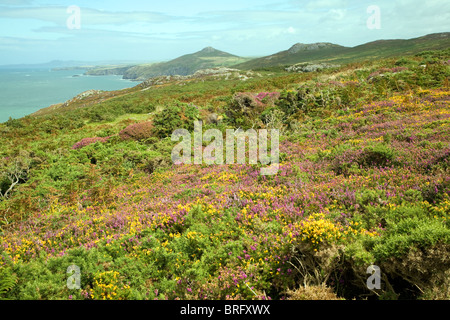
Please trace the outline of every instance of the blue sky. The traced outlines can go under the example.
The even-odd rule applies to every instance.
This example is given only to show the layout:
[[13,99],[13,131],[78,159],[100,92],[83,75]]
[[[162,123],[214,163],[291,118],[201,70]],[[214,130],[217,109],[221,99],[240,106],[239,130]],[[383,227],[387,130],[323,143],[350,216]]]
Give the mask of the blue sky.
[[[105,60],[154,61],[169,60],[184,54],[195,52],[209,46],[241,56],[261,56],[287,49],[295,43],[331,42],[347,46],[353,46],[380,39],[406,39],[433,33],[450,31],[450,0],[291,0],[286,1],[268,0],[246,0],[208,1],[192,0],[142,1],[134,0],[116,1],[94,0],[89,1],[79,0],[62,1],[44,0],[0,0],[0,65],[20,63],[42,63],[54,60],[100,61]],[[371,14],[366,11],[371,4],[380,7],[380,29],[371,29],[366,26]],[[68,29],[67,22],[71,15],[66,9],[73,4],[80,8],[80,29]]]

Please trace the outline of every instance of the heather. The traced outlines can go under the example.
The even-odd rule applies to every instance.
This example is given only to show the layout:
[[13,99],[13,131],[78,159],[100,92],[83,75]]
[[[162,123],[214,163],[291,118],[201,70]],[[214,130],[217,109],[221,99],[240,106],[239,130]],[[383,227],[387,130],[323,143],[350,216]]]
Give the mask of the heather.
[[[147,88],[128,89],[127,93],[83,107],[74,104],[67,109],[42,116],[12,120],[0,125],[3,144],[0,148],[1,279],[0,297],[14,299],[213,299],[450,299],[450,203],[449,146],[450,100],[448,55],[444,52],[426,52],[415,56],[366,62],[306,74],[264,73],[245,81],[238,78],[205,78],[171,82]],[[223,115],[222,120],[206,124],[203,129],[276,128],[281,130],[279,172],[273,176],[261,176],[260,165],[188,165],[171,163],[170,152],[175,144],[169,138],[175,128],[193,129],[193,120],[206,119],[213,113]],[[366,287],[367,267],[373,264],[379,266],[383,275],[381,290],[370,290]],[[81,269],[81,289],[68,289],[66,269],[74,263]]]
[[153,135],[153,126],[151,122],[145,122],[141,123],[138,123],[127,126],[126,128],[119,132],[119,137],[124,140],[128,140],[131,139],[139,141],[139,140],[143,140],[149,138]]
[[95,137],[91,138],[84,138],[72,146],[72,149],[79,149],[94,143],[99,142],[103,143],[107,141],[109,137]]

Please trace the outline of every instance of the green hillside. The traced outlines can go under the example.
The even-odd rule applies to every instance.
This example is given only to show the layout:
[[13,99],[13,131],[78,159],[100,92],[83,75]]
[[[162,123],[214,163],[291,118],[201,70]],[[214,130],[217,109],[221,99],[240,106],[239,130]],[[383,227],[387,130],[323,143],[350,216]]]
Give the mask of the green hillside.
[[115,68],[102,67],[87,71],[87,74],[92,75],[97,75],[116,74],[123,75],[124,79],[138,80],[142,81],[152,77],[161,76],[181,75],[182,76],[190,75],[199,70],[217,67],[226,67],[244,62],[250,59],[236,56],[210,47],[207,47],[200,51],[192,54],[187,54],[167,62],[148,64],[143,64],[131,66],[113,67]]
[[85,74],[88,75],[98,76],[111,75],[123,75],[123,73],[133,66],[117,66],[113,65],[115,66],[105,66],[97,67],[99,66],[94,67],[90,67]]
[[[90,92],[37,115],[0,122],[0,299],[31,300],[223,300],[450,299],[450,86],[450,53],[448,49],[349,64],[336,68],[306,73],[238,71],[192,77],[162,77],[166,81],[142,83],[132,88],[109,92]],[[170,139],[175,129],[183,128],[193,134],[194,120],[203,120],[202,134],[216,128],[224,136],[232,129],[269,129],[271,147],[275,129],[280,133],[278,171],[273,175],[262,175],[263,163],[209,164],[179,164],[172,161],[171,152],[179,142]],[[368,268],[374,265],[382,271],[381,287],[368,287]],[[68,286],[71,266],[79,267],[79,286]],[[211,141],[204,137],[205,151]],[[212,58],[204,52],[201,58]]]
[[299,43],[294,45],[289,49],[269,56],[258,58],[233,66],[235,68],[245,70],[292,65],[301,62],[305,62],[326,60],[346,50],[346,47],[341,46],[329,43],[303,44]]
[[398,55],[405,55],[414,54],[424,50],[438,50],[450,47],[450,33],[438,33],[407,40],[381,40],[368,43],[354,47],[343,47],[338,45],[326,43],[325,45],[319,47],[315,44],[303,45],[303,50],[293,50],[297,46],[302,44],[297,44],[287,50],[265,57],[255,59],[233,66],[233,67],[244,70],[279,67],[286,66],[304,62],[320,62],[343,63],[391,57]]

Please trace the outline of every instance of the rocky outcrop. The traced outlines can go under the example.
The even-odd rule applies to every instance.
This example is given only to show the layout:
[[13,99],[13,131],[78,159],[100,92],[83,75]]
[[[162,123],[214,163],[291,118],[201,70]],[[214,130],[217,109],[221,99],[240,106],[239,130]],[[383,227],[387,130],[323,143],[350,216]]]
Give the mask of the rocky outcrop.
[[83,92],[72,99],[75,100],[80,100],[93,95],[97,95],[101,93],[103,91],[97,90],[88,90],[84,92]]
[[293,54],[297,53],[301,51],[309,51],[318,50],[324,48],[330,48],[339,46],[331,43],[321,42],[318,43],[308,44],[298,43],[294,45],[289,49],[288,48],[288,53]]
[[80,94],[69,100],[65,102],[60,106],[65,107],[69,105],[74,102],[82,100],[92,96],[96,96],[100,95],[100,94],[105,91],[97,90],[90,90],[83,92]]
[[303,73],[304,72],[312,72],[319,71],[324,69],[335,68],[340,67],[340,65],[336,65],[325,63],[316,63],[318,64],[308,63],[309,64],[302,63],[304,64],[299,64],[293,65],[287,68],[285,68],[286,71],[291,72]]
[[224,67],[216,67],[218,68],[213,68],[198,70],[194,74],[185,76],[176,75],[168,76],[159,76],[153,77],[144,81],[138,86],[144,89],[143,90],[147,89],[152,86],[158,85],[162,85],[170,82],[187,80],[192,79],[201,79],[207,77],[215,77],[213,78],[221,77],[227,80],[232,77],[245,81],[250,78],[254,76],[260,76],[260,74],[249,71],[248,72],[244,72],[240,70]]
[[236,69],[229,68],[225,67],[220,67],[216,68],[212,68],[199,70],[197,71],[191,76],[189,77],[196,77],[214,75],[225,75],[230,74],[234,72],[240,72],[240,70]]

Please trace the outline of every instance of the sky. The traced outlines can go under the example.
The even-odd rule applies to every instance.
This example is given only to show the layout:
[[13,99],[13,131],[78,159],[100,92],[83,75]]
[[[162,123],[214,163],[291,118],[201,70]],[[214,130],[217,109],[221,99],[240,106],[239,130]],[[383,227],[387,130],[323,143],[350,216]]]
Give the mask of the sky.
[[240,56],[252,57],[268,55],[287,49],[296,43],[330,42],[346,46],[353,46],[381,39],[408,39],[433,33],[450,31],[450,0],[289,0],[285,1],[269,0],[237,0],[217,1],[187,0],[145,1],[133,0],[117,1],[95,0],[0,0],[0,65],[31,63],[45,63],[53,60],[100,61],[166,61],[182,55],[198,51],[208,46]]

